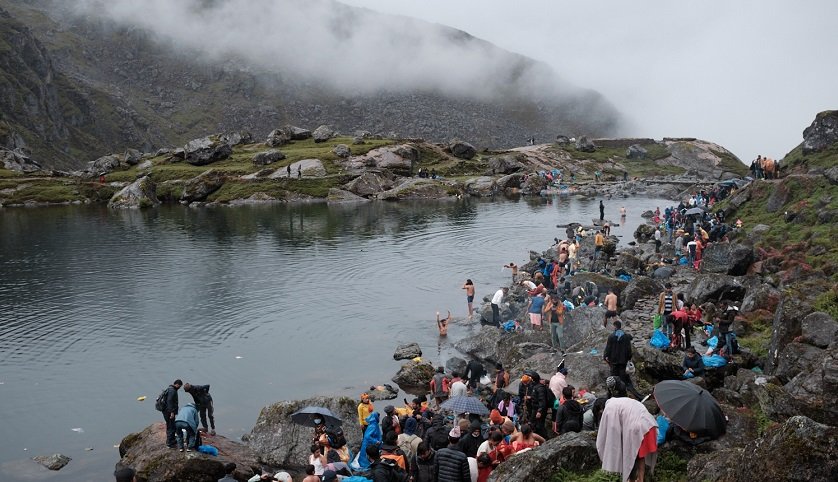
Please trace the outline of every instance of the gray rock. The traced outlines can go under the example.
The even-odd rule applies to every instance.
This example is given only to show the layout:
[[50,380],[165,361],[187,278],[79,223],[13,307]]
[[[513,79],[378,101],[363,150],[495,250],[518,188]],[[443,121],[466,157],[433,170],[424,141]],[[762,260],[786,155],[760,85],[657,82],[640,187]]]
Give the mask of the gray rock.
[[411,360],[418,357],[422,357],[422,351],[420,346],[416,343],[400,344],[396,349],[393,356],[394,360]]
[[346,397],[333,398],[329,397],[314,397],[306,400],[286,401],[278,402],[263,408],[252,431],[243,437],[244,441],[257,456],[260,462],[272,466],[293,470],[302,471],[307,463],[313,434],[312,428],[292,423],[290,415],[305,406],[316,406],[328,408],[343,421],[342,427],[347,441],[354,444],[361,440],[362,436],[357,420],[357,401]]
[[[304,159],[291,164],[292,178],[298,176],[298,171],[302,173],[302,177],[310,178],[313,177],[322,177],[326,176],[327,172],[321,160],[317,159]],[[287,175],[280,170],[271,177],[281,177]]]
[[368,170],[345,185],[344,186],[345,189],[359,196],[368,197],[394,188],[396,177],[388,170]]
[[642,243],[648,242],[649,240],[653,239],[655,229],[653,226],[646,224],[640,224],[636,229],[633,235],[637,242]]
[[646,149],[641,146],[636,144],[630,146],[626,151],[626,157],[629,159],[645,159],[648,153]]
[[802,146],[803,154],[809,154],[821,151],[829,147],[838,142],[838,111],[825,111],[818,114],[812,124],[803,131],[804,140]]
[[765,203],[765,211],[771,213],[781,210],[786,203],[791,199],[791,191],[786,182],[782,181],[781,182],[774,184],[768,199]]
[[415,146],[408,144],[401,144],[399,145],[383,147],[371,150],[365,154],[350,157],[346,159],[339,159],[334,161],[349,171],[356,171],[360,174],[365,170],[372,168],[387,169],[401,175],[411,175],[413,164],[419,160],[419,151]]
[[348,145],[342,144],[338,144],[333,148],[332,152],[336,155],[341,158],[347,158],[351,155],[351,151]]
[[357,136],[352,138],[352,144],[355,145],[361,145],[365,144],[365,142],[363,138]]
[[571,142],[570,137],[569,137],[565,135],[557,135],[556,139],[556,143],[561,146],[565,146],[570,144]]
[[416,178],[418,179],[408,179],[392,189],[378,194],[377,198],[383,200],[390,200],[394,201],[406,199],[440,199],[452,196],[449,185],[442,183],[442,182]]
[[513,173],[499,178],[496,182],[497,188],[506,192],[514,192],[520,189],[523,181],[523,173]]
[[291,136],[284,129],[280,128],[281,129],[276,129],[270,132],[266,140],[265,144],[270,147],[276,147],[284,145],[291,141]]
[[782,349],[778,359],[776,368],[773,373],[782,384],[786,384],[790,381],[802,373],[808,374],[820,369],[825,354],[823,350],[814,346],[796,342],[791,342]]
[[304,140],[312,137],[312,132],[307,129],[291,125],[286,125],[281,128],[282,131],[286,133],[291,140]]
[[802,321],[813,310],[806,303],[796,297],[787,295],[783,295],[775,312],[772,322],[772,331],[765,368],[766,373],[773,374],[779,360],[779,356],[782,349],[796,337],[801,335]]
[[488,160],[488,164],[493,174],[509,174],[518,172],[526,169],[522,161],[526,157],[520,154],[515,155],[511,154],[502,155],[493,157]]
[[825,177],[833,184],[838,184],[838,166],[832,166],[824,172]]
[[737,276],[745,275],[748,269],[753,262],[755,258],[753,246],[738,243],[720,242],[712,243],[703,251],[702,255],[701,272],[708,273],[727,274]]
[[458,357],[451,357],[446,362],[445,369],[448,374],[458,373],[461,377],[464,374],[467,366],[467,362],[463,359]]
[[691,303],[703,304],[708,301],[716,302],[725,299],[743,299],[746,288],[740,279],[732,276],[721,274],[699,274],[693,280],[685,291],[686,299]]
[[50,470],[57,471],[67,465],[72,459],[62,454],[55,454],[47,456],[36,456],[32,458],[32,459],[45,467]]
[[805,317],[802,322],[802,341],[811,345],[821,348],[825,348],[838,339],[838,323],[829,314],[821,312],[814,312]]
[[195,177],[184,182],[183,187],[183,192],[181,197],[181,201],[188,202],[204,201],[208,196],[220,188],[224,182],[224,175],[211,169]]
[[247,180],[252,180],[266,178],[270,177],[275,171],[274,169],[270,168],[265,168],[253,173],[241,176],[240,179]]
[[156,185],[148,176],[144,176],[130,184],[112,196],[108,204],[110,208],[145,208],[157,206],[161,203],[157,198],[156,193]]
[[552,480],[556,473],[563,470],[569,472],[585,472],[594,470],[601,466],[596,446],[596,432],[582,432],[578,433],[570,432],[552,439],[535,449],[511,457],[498,466],[491,474],[488,480],[492,482],[523,482]]
[[363,139],[370,139],[374,137],[372,133],[370,131],[362,130],[357,130],[352,134],[356,137]]
[[369,200],[348,191],[343,190],[335,188],[330,188],[327,197],[327,201],[330,203],[339,203],[362,202],[368,202]]
[[580,136],[577,140],[575,146],[578,151],[591,153],[595,151],[596,147],[594,143],[589,140],[587,136]]
[[227,144],[232,147],[239,145],[249,144],[253,142],[253,137],[251,133],[247,131],[238,131],[236,132],[226,133],[219,136],[219,140]]
[[464,182],[465,192],[472,196],[479,197],[493,197],[498,191],[498,187],[493,177],[486,176],[483,176],[469,179]]
[[86,170],[91,174],[96,176],[109,173],[120,166],[120,158],[116,155],[106,155],[108,156],[103,156],[93,161],[90,161]]
[[658,268],[653,272],[652,277],[656,279],[665,280],[669,278],[673,275],[675,271],[673,267],[663,266]]
[[622,308],[628,310],[633,309],[639,299],[654,297],[664,290],[664,284],[657,280],[643,276],[634,276],[620,295],[620,299]]
[[780,292],[766,283],[758,282],[751,286],[748,286],[745,296],[740,306],[740,310],[745,313],[760,309],[767,310],[773,312],[779,303],[780,296]]
[[136,165],[142,160],[143,154],[138,150],[129,148],[124,152],[123,157],[123,162],[127,165],[131,166]]
[[[172,157],[177,159],[181,159],[181,160],[185,158],[185,150],[182,148],[175,148],[175,149],[171,151]],[[175,162],[177,161],[173,161],[171,162]]]
[[477,153],[476,148],[472,145],[466,142],[454,140],[448,146],[453,156],[462,159],[472,159]]
[[758,239],[764,234],[771,230],[770,226],[763,224],[756,224],[751,230],[749,234],[749,238],[754,239]]
[[335,131],[331,127],[327,125],[321,125],[313,131],[312,136],[317,144],[318,143],[326,142],[327,141],[336,135]]
[[642,213],[641,212],[641,217],[649,219],[654,217],[655,213],[651,210],[647,210]]
[[435,368],[429,362],[423,361],[421,362],[409,361],[402,366],[398,372],[391,380],[400,386],[404,390],[409,392],[412,390],[417,391],[420,393],[425,393],[435,372]]
[[0,148],[0,161],[5,169],[23,173],[27,173],[36,172],[42,169],[41,165],[37,162],[32,160],[27,150],[23,148],[18,148],[11,150]]
[[184,146],[184,158],[187,163],[194,165],[205,165],[228,158],[232,153],[232,147],[221,140],[219,136],[209,136],[192,140]]
[[252,163],[257,166],[261,166],[268,165],[286,158],[285,154],[280,151],[275,149],[271,149],[266,151],[260,152],[254,155],[252,159]]

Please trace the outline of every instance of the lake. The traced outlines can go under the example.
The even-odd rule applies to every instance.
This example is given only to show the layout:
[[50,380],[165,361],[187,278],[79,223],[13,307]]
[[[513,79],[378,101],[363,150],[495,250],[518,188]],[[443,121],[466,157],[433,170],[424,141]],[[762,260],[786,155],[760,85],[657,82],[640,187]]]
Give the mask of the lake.
[[[502,264],[527,262],[529,249],[543,251],[565,233],[555,225],[598,218],[598,200],[557,197],[495,201],[468,199],[422,203],[309,204],[198,208],[171,206],[141,211],[86,206],[0,209],[0,434],[0,480],[108,480],[119,455],[115,447],[123,437],[163,418],[152,407],[159,392],[176,378],[196,384],[212,384],[218,433],[235,439],[250,431],[262,407],[275,401],[324,394],[357,396],[371,385],[388,382],[401,365],[391,357],[398,343],[415,341],[423,347],[424,357],[439,365],[454,353],[450,343],[471,332],[462,284],[469,277],[477,284],[477,302],[511,280]],[[635,198],[606,201],[606,218],[618,220],[620,205],[628,208],[628,226],[611,230],[627,242],[641,220],[640,212],[668,203],[662,200]],[[37,466],[29,457],[60,452],[74,460],[57,474]],[[438,341],[434,312],[449,309],[456,317],[447,342]],[[181,404],[192,398],[180,391]]]

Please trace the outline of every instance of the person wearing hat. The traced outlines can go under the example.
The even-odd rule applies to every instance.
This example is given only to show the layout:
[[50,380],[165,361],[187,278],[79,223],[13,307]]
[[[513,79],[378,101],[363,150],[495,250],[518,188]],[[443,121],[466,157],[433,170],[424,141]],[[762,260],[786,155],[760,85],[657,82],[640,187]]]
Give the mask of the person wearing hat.
[[397,442],[398,446],[405,452],[409,460],[413,458],[417,453],[418,446],[423,440],[415,433],[418,425],[417,419],[413,417],[409,417],[405,420],[404,429],[404,433],[398,435]]
[[477,450],[484,441],[482,436],[481,423],[478,419],[470,423],[468,430],[468,433],[459,440],[458,445],[459,449],[469,457],[475,458],[477,455]]
[[459,450],[457,446],[459,442],[461,435],[459,427],[455,427],[449,432],[448,439],[448,447],[441,449],[437,451],[434,471],[437,482],[471,482],[471,474],[468,459],[465,453]]
[[[402,480],[406,480],[406,475],[404,471],[393,459],[383,457],[376,445],[371,445],[366,447],[366,454],[371,463],[369,472],[373,482],[397,482]],[[327,480],[324,472],[324,482]]]
[[374,410],[374,406],[370,399],[369,393],[362,393],[360,398],[360,402],[357,408],[358,418],[361,429],[362,435],[365,431],[367,426],[366,420],[369,416]]
[[385,408],[385,415],[382,419],[381,424],[382,437],[385,438],[388,432],[395,432],[397,436],[401,431],[400,423],[397,415],[395,411],[395,407],[391,405],[387,405]]

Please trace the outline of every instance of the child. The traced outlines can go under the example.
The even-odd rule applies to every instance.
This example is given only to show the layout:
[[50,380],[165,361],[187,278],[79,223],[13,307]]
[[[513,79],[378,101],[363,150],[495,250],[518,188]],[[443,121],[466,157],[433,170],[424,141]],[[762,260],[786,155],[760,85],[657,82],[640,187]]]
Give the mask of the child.
[[309,463],[308,467],[312,467],[312,473],[316,476],[321,476],[324,470],[320,456],[321,452],[320,446],[317,444],[313,444],[310,449],[311,453],[309,457]]
[[438,312],[436,313],[437,319],[437,323],[439,331],[439,336],[446,336],[449,322],[450,322],[451,316],[450,309],[448,315],[445,319],[440,320],[440,313]]
[[315,474],[315,466],[310,464],[306,466],[306,476],[302,482],[320,482],[320,477]]

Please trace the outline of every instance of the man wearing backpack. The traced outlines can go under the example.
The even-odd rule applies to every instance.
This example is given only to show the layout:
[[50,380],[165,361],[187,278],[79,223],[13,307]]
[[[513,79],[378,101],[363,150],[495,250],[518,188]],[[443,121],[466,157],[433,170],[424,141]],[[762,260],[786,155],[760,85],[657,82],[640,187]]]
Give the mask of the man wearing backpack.
[[382,459],[380,455],[379,448],[375,445],[370,445],[366,447],[366,454],[371,463],[370,468],[370,472],[373,482],[403,482],[408,480],[407,473],[397,465],[395,461],[391,459]]
[[[196,407],[200,415],[201,424],[206,432],[210,428],[210,435],[215,435],[214,410],[212,397],[209,392],[210,385],[192,385],[186,382],[183,387],[185,392],[192,395]],[[209,427],[207,423],[207,415],[209,418]]]
[[164,391],[162,412],[166,426],[166,441],[167,445],[171,450],[177,447],[175,435],[175,418],[178,412],[178,391],[184,383],[179,379],[177,379]]

